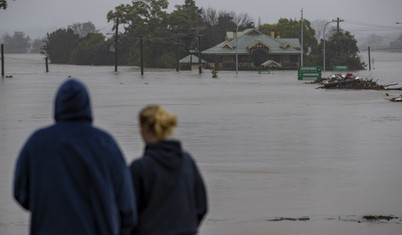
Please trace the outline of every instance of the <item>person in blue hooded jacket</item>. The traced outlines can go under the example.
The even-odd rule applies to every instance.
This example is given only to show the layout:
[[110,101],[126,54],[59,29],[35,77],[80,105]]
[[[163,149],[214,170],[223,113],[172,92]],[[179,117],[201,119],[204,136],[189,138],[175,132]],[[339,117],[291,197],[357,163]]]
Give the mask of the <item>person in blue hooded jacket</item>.
[[143,157],[132,162],[130,169],[136,193],[136,199],[139,217],[139,223],[133,233],[135,235],[185,235],[196,234],[201,223],[207,211],[207,196],[205,187],[200,173],[195,162],[188,152],[184,152],[179,141],[171,139],[167,139],[171,134],[177,122],[176,116],[158,105],[150,105],[141,110],[139,116],[139,120],[142,137],[146,145]]
[[128,168],[120,150],[114,139],[107,133],[93,126],[89,95],[84,85],[76,79],[69,79],[60,86],[55,99],[55,124],[45,128],[37,130],[27,141],[23,147],[17,160],[14,179],[14,196],[20,205],[31,212],[30,234],[56,235],[107,235],[130,234],[137,222],[137,210],[134,200],[135,196]]

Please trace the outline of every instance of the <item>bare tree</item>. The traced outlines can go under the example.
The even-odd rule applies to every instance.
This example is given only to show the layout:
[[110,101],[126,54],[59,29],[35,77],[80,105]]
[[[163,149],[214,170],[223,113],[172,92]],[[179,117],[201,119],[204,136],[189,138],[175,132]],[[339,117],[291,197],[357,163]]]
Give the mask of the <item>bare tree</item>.
[[324,38],[324,29],[325,25],[328,21],[327,20],[319,19],[320,20],[315,20],[311,22],[311,26],[315,31],[316,32],[315,36],[318,42],[319,41]]
[[89,33],[96,33],[97,31],[94,24],[91,22],[87,22],[85,23],[76,23],[72,25],[69,26],[74,32],[80,36],[80,38],[84,37]]
[[208,8],[203,10],[203,16],[204,22],[205,22],[210,25],[215,25],[219,24],[219,20],[224,18],[229,19],[236,25],[240,27],[239,28],[243,29],[250,28],[254,27],[254,20],[246,13],[240,13],[240,14],[233,11],[228,12],[224,10],[220,10],[218,11],[210,7]]
[[232,11],[233,16],[233,20],[239,28],[245,29],[248,28],[253,28],[254,26],[254,20],[246,13],[241,13],[237,14],[233,12]]
[[216,9],[214,9],[210,7],[207,7],[209,8],[203,10],[203,18],[206,23],[210,25],[216,25],[218,23],[218,19],[219,17]]

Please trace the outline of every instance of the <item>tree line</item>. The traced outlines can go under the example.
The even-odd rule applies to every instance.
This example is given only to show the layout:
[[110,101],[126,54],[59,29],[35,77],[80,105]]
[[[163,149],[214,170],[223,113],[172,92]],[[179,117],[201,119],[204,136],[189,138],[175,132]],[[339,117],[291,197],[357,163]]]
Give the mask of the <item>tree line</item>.
[[39,53],[41,48],[43,45],[43,43],[41,39],[35,39],[35,40],[31,42],[31,38],[24,33],[24,32],[17,31],[12,35],[11,35],[7,33],[2,36],[2,42],[5,46],[6,50],[6,53]]
[[[279,33],[282,38],[300,38],[301,30],[301,21],[281,18],[275,24],[261,24],[255,25],[254,21],[247,13],[238,13],[221,10],[216,10],[210,7],[205,9],[197,6],[194,0],[185,0],[183,5],[176,5],[171,13],[167,12],[168,0],[143,0],[134,1],[130,4],[121,4],[107,14],[107,20],[114,23],[115,27],[119,27],[117,49],[115,44],[116,38],[108,38],[104,35],[96,31],[93,23],[76,24],[48,33],[43,43],[42,50],[49,58],[52,63],[66,63],[84,65],[106,65],[114,63],[114,50],[118,49],[118,63],[122,65],[140,65],[141,52],[140,39],[142,40],[143,64],[147,67],[159,67],[172,68],[176,66],[177,60],[191,53],[196,53],[214,46],[223,41],[227,31],[244,30],[250,28],[256,28],[269,36],[271,31]],[[348,32],[342,32],[333,33],[326,41],[326,64],[329,69],[334,65],[348,65],[351,70],[358,70],[364,68],[365,64],[361,62],[358,55],[359,51],[356,39]],[[322,65],[323,40],[317,41],[316,32],[313,28],[310,21],[303,19],[303,48],[306,53],[304,60],[304,65],[313,66]]]

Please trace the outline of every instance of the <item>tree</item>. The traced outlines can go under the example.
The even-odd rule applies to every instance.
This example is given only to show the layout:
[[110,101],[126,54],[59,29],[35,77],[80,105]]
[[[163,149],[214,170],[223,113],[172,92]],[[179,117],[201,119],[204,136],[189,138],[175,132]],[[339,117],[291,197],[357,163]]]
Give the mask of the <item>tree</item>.
[[[312,27],[315,31],[316,32],[315,36],[318,41],[320,41],[324,36],[324,28],[328,21],[327,20],[319,19],[320,20],[315,20],[311,22],[311,25]],[[329,34],[326,34],[326,38],[328,35]]]
[[31,45],[30,44],[30,37],[25,35],[23,32],[14,32],[13,36],[8,35],[10,34],[5,34],[5,36],[3,36],[4,44],[5,48],[8,53],[27,53]]
[[82,38],[78,41],[71,54],[70,63],[74,64],[83,65],[104,65],[113,63],[113,56],[109,52],[109,48],[113,42],[106,43],[104,35],[97,33],[89,33],[86,37]]
[[5,0],[0,0],[0,9],[3,8],[5,10],[7,7],[7,1]]
[[270,35],[270,33],[275,31],[275,28],[277,24],[260,24],[260,26],[258,28],[259,31],[267,35]]
[[232,11],[232,12],[228,13],[231,14],[234,22],[239,28],[239,29],[243,29],[254,28],[255,26],[254,20],[246,13],[236,13]]
[[166,28],[164,22],[167,16],[166,10],[168,7],[168,0],[140,0],[138,1],[133,1],[131,6],[129,4],[117,6],[114,11],[110,11],[107,15],[107,22],[114,21],[118,18],[121,24],[125,25],[125,31],[135,31],[145,36],[154,32],[162,28]]
[[94,24],[91,22],[89,21],[85,23],[76,23],[72,25],[69,26],[69,28],[73,29],[74,32],[80,36],[80,39],[88,35],[86,34],[93,33],[97,33],[97,31]]
[[[276,24],[264,24],[259,27],[259,30],[264,33],[269,35],[272,31],[273,32],[282,38],[297,38],[301,41],[301,21],[294,20],[282,18],[280,18]],[[303,51],[308,54],[305,58],[304,63],[306,65],[315,65],[316,61],[318,60],[317,55],[317,48],[318,44],[315,35],[315,31],[312,27],[310,21],[304,18],[303,23]]]
[[43,51],[41,51],[43,47],[45,44],[45,38],[38,38],[36,39],[32,42],[31,53],[40,53]]
[[[206,13],[204,9],[197,7],[194,0],[185,0],[183,5],[176,5],[174,11],[169,14],[166,11],[168,4],[168,0],[138,0],[129,4],[117,6],[114,10],[108,13],[107,18],[109,22],[119,19],[119,23],[123,26],[124,32],[119,35],[118,50],[122,53],[119,53],[119,61],[125,63],[138,65],[140,61],[140,52],[139,39],[142,35],[143,41],[144,66],[173,66],[176,62],[175,57],[179,54],[188,53],[189,50],[198,50],[198,43],[201,51],[219,43],[225,38],[225,35],[228,30],[236,30],[238,25],[240,30],[247,28],[254,27],[254,23],[247,14],[242,14],[238,15],[233,12],[220,11],[219,13],[209,14],[211,11]],[[208,17],[216,17],[213,19]]]
[[[359,49],[357,45],[357,40],[348,32],[340,32],[336,33],[327,40],[326,45],[326,67],[332,68],[332,66],[337,65],[348,65],[350,70],[359,70],[364,69],[365,63],[360,61],[359,53]],[[322,62],[322,56],[321,59]]]
[[[280,37],[285,38],[299,38],[300,41],[301,39],[301,21],[295,20],[291,20],[283,18],[281,18],[276,25],[275,30],[275,32],[279,32],[280,33]],[[311,23],[306,19],[303,19],[303,50],[304,52],[308,52],[310,47],[310,49],[311,49],[317,46],[317,41],[315,37],[315,30],[311,27]]]
[[212,8],[208,8],[204,10],[203,17],[204,24],[206,27],[203,34],[207,36],[203,40],[204,44],[202,46],[203,49],[206,49],[216,45],[222,42],[226,36],[226,32],[231,31],[235,31],[237,30],[242,31],[249,28],[254,28],[254,22],[249,15],[245,13],[237,14],[234,12],[228,12],[222,10],[218,12],[218,11]]
[[176,10],[169,14],[167,19],[168,21],[168,28],[176,38],[176,42],[175,44],[179,51],[179,54],[187,54],[189,49],[196,49],[197,45],[197,35],[203,27],[203,23],[202,18],[203,10],[197,7],[193,0],[186,0],[184,5],[175,5]]
[[[273,30],[276,34],[282,38],[298,38],[301,42],[301,26],[300,21],[282,18],[280,18],[276,24],[264,24],[260,26],[259,30],[264,33],[269,35]],[[317,41],[315,37],[315,30],[311,27],[311,23],[305,18],[303,21],[303,51],[306,52],[313,50],[317,45]]]
[[[237,27],[236,22],[234,22],[233,14],[229,12],[225,11],[217,11],[213,9],[209,8],[205,11],[204,17],[204,21],[206,26],[206,29],[203,34],[208,36],[203,39],[203,49],[207,49],[220,43],[225,39],[226,32],[231,31],[236,31]],[[239,31],[242,31],[244,28],[239,27]]]
[[359,43],[360,48],[367,48],[369,47],[379,49],[384,48],[388,46],[387,42],[384,40],[384,36],[372,33],[364,38],[360,38],[360,45]]
[[141,0],[139,1],[133,1],[131,5],[127,4],[116,7],[114,11],[110,11],[107,16],[108,21],[114,21],[118,18],[120,23],[124,26],[124,34],[122,34],[118,49],[122,47],[125,49],[121,51],[120,57],[121,61],[131,64],[139,65],[140,61],[140,41],[139,39],[142,35],[143,41],[144,62],[145,66],[165,66],[164,62],[161,58],[164,53],[175,53],[175,46],[174,48],[175,39],[172,33],[168,28],[168,15],[166,11],[168,7],[168,0]]
[[47,34],[47,39],[43,48],[47,55],[48,55],[51,62],[57,64],[68,63],[70,59],[70,56],[75,46],[79,39],[79,35],[74,33],[74,32],[71,28],[67,29],[61,28],[50,34]]
[[389,44],[392,51],[396,51],[398,52],[402,51],[402,34],[401,34],[398,39],[397,39]]

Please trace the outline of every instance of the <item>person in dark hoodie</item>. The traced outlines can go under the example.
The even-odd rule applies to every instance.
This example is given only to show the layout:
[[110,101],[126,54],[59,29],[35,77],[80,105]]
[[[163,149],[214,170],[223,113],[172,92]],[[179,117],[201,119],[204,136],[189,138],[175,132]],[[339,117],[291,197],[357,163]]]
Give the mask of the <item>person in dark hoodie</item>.
[[195,162],[190,155],[182,149],[180,141],[168,139],[177,123],[177,119],[175,115],[168,112],[159,105],[149,105],[142,110],[139,115],[139,121],[142,137],[146,145],[142,158],[133,161],[130,167],[135,190],[137,195],[136,199],[139,217],[139,223],[134,231],[133,235],[185,235],[196,234],[203,218],[207,212],[207,199],[206,190],[201,176]]
[[31,212],[30,234],[53,235],[107,235],[130,234],[138,221],[136,205],[134,200],[135,196],[128,167],[116,142],[109,134],[97,128],[92,126],[92,116],[89,96],[84,85],[76,79],[69,79],[60,86],[55,99],[55,124],[45,128],[37,130],[28,140],[23,147],[18,157],[15,170],[14,183],[14,196],[20,205]]

